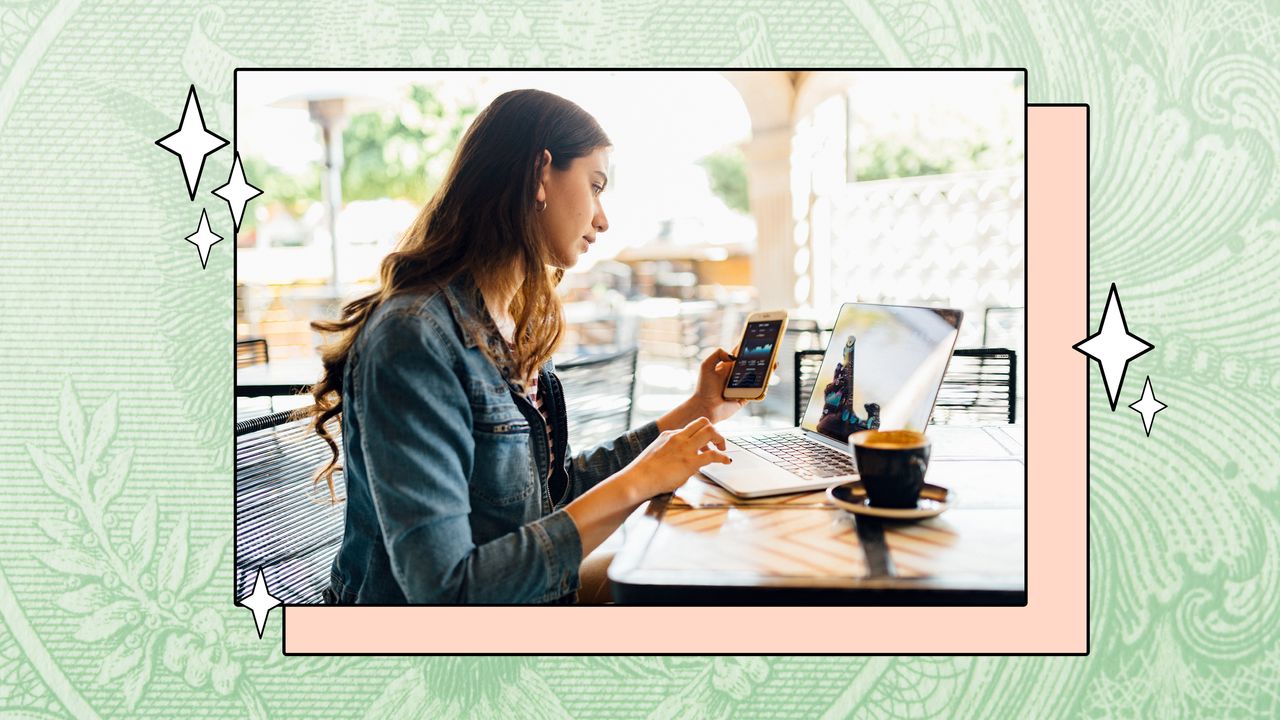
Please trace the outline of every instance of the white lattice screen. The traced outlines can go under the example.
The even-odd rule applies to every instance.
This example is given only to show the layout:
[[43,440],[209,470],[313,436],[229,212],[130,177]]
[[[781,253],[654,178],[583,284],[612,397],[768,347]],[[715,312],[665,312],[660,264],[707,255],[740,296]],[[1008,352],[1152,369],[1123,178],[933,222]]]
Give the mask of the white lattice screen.
[[985,309],[1024,306],[1025,290],[1024,186],[1021,169],[1012,170],[938,175],[846,184],[840,191],[816,200],[810,224],[814,265],[828,273],[824,296],[814,295],[814,304],[829,312],[849,300],[903,304],[943,304],[966,311],[959,344],[968,347],[982,346]]

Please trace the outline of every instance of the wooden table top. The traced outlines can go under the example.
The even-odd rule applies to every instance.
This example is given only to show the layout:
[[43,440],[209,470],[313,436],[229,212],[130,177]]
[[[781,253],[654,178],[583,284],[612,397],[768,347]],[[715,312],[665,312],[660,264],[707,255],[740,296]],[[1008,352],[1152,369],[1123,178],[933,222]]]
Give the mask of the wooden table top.
[[926,481],[949,489],[949,508],[938,517],[912,522],[895,522],[854,515],[831,505],[823,491],[753,499],[739,498],[697,475],[671,495],[655,498],[627,524],[626,539],[608,571],[618,602],[677,604],[1025,604],[1025,473],[1020,426],[963,427],[935,426],[928,431],[935,445]]

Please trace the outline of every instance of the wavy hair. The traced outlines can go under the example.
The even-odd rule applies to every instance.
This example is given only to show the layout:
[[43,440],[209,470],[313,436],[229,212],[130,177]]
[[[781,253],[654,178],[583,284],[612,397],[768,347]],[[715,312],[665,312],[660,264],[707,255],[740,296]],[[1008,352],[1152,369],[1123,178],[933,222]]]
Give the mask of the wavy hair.
[[339,470],[339,448],[324,425],[342,413],[342,376],[351,349],[363,325],[379,305],[395,295],[443,286],[462,272],[469,272],[486,296],[513,297],[509,310],[515,321],[514,369],[519,377],[530,377],[549,359],[563,337],[563,310],[555,289],[564,271],[551,268],[551,251],[535,217],[535,199],[544,162],[544,149],[550,152],[552,167],[565,170],[573,160],[612,144],[596,120],[576,104],[546,91],[527,89],[502,93],[480,112],[463,135],[441,185],[381,264],[378,289],[345,305],[338,321],[312,321],[311,328],[336,337],[320,349],[324,370],[321,380],[313,386],[313,429],[331,448],[334,457],[316,472],[314,482],[327,481],[332,502],[338,501],[332,476]]

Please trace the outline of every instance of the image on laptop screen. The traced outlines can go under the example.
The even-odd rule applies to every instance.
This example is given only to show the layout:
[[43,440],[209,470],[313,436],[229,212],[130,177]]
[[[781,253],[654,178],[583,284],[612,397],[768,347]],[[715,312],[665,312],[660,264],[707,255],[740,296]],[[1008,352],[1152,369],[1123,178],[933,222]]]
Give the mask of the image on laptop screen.
[[963,313],[959,310],[901,306],[847,303],[842,306],[802,422],[801,426],[844,444],[851,433],[867,429],[905,429],[925,431],[947,364],[953,351]]

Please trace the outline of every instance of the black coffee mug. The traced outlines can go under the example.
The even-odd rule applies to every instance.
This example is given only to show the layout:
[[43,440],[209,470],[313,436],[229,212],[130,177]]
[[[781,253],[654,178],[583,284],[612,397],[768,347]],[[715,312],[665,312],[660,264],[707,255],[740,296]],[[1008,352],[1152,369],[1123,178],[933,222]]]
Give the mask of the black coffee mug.
[[923,433],[906,430],[867,430],[850,435],[848,441],[854,455],[859,476],[871,505],[888,508],[915,508],[924,482],[931,450],[930,439]]

